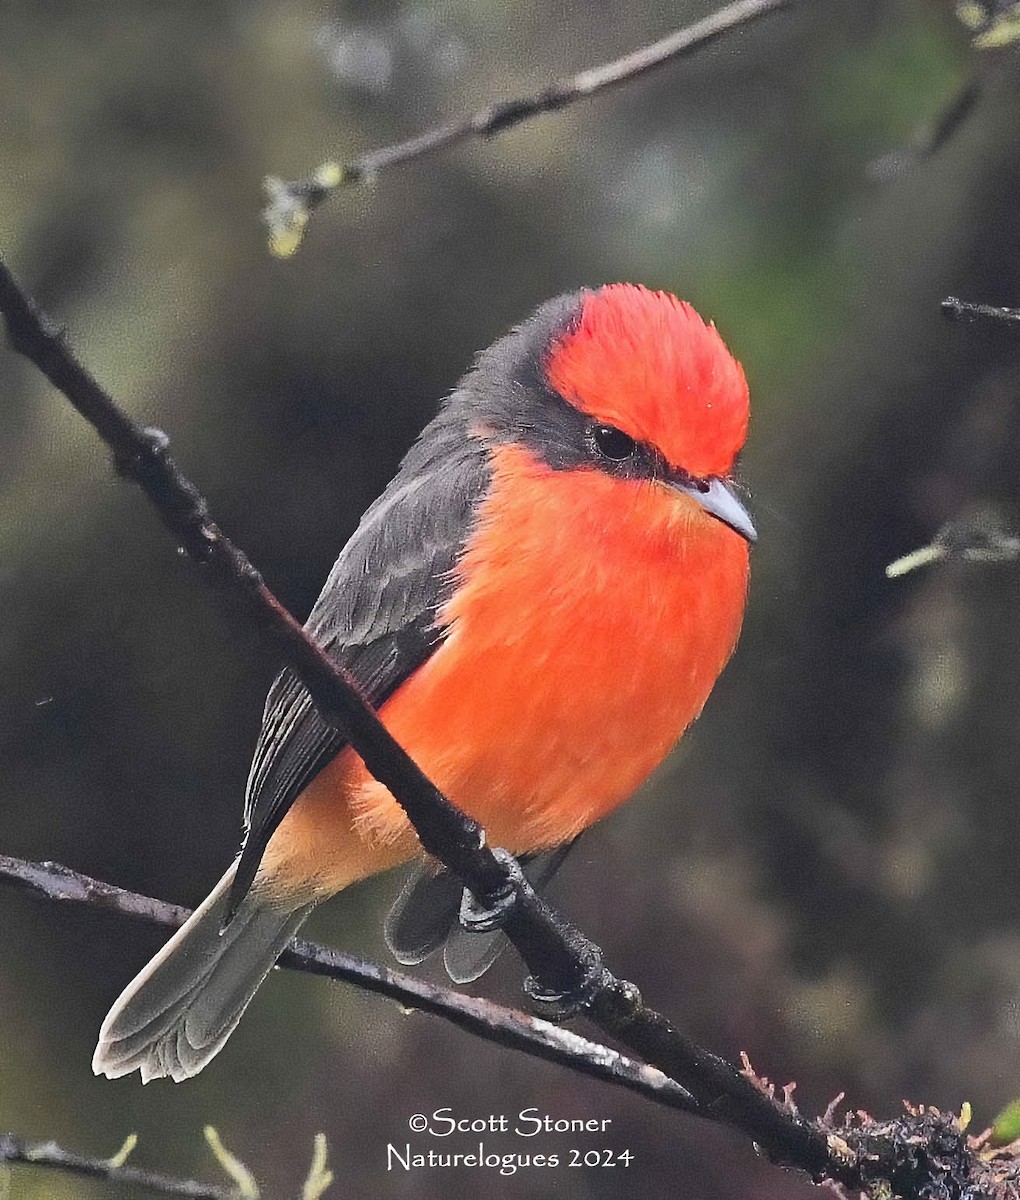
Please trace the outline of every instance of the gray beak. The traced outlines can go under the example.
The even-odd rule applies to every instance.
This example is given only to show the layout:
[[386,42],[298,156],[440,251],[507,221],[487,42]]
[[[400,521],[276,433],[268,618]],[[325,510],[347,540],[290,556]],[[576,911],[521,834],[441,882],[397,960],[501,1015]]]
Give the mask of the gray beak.
[[719,477],[695,482],[688,479],[671,481],[669,486],[691,498],[707,512],[731,528],[750,543],[756,542],[757,534],[749,514],[728,483]]

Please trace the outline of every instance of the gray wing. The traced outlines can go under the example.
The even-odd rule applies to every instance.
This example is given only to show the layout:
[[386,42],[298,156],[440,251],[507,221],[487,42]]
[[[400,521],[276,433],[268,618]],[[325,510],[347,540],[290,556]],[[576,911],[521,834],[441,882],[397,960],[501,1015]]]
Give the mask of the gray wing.
[[[379,707],[431,654],[444,636],[435,619],[450,589],[452,569],[468,535],[475,504],[489,484],[486,451],[446,409],[427,427],[383,495],[371,506],[335,564],[305,627],[353,677],[372,704]],[[245,811],[246,834],[231,896],[232,913],[250,887],[270,838],[295,800],[314,777],[346,745],[346,739],[322,720],[302,682],[287,668],[276,679],[268,695],[262,727],[249,777]]]

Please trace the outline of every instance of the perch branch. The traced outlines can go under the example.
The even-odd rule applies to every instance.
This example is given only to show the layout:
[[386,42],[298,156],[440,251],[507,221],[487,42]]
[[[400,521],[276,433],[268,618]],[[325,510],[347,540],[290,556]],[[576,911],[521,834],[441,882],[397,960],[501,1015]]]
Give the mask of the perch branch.
[[[395,1001],[402,1006],[436,1015],[482,1038],[642,1094],[648,1099],[671,1108],[689,1111],[694,1107],[691,1095],[661,1072],[539,1019],[480,998],[468,996],[345,953],[297,939],[280,959],[280,966],[346,982]],[[187,908],[126,890],[50,862],[33,862],[0,854],[0,880],[52,902],[81,905],[171,929],[179,927],[191,913]]]

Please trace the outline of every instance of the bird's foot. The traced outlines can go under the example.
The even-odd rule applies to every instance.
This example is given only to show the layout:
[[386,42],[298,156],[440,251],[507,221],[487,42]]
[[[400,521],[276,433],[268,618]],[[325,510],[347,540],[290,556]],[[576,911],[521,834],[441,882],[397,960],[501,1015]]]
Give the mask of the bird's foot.
[[536,1014],[546,1020],[557,1023],[571,1019],[588,1006],[603,990],[609,977],[608,973],[602,964],[601,957],[597,956],[586,968],[578,983],[568,990],[560,991],[547,989],[533,976],[529,976],[524,983],[524,990]]
[[473,933],[484,933],[493,931],[501,928],[516,904],[519,884],[524,878],[520,865],[515,857],[501,848],[494,848],[492,852],[508,869],[510,877],[501,889],[485,898],[483,903],[467,889],[463,891],[459,915],[460,924],[466,930]]

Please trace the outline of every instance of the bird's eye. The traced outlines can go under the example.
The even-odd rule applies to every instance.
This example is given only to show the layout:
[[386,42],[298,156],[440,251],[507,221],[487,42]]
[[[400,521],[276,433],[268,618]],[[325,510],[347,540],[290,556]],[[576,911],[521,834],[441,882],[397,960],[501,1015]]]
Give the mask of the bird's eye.
[[591,434],[592,442],[599,453],[606,458],[613,461],[621,461],[630,457],[634,454],[636,447],[635,440],[622,431],[612,426],[606,425],[598,425],[593,427]]

